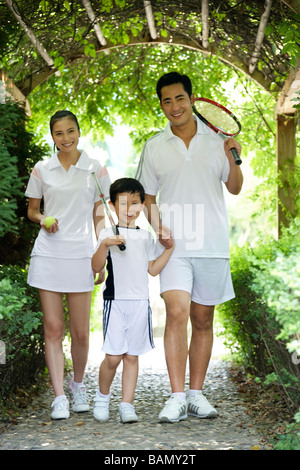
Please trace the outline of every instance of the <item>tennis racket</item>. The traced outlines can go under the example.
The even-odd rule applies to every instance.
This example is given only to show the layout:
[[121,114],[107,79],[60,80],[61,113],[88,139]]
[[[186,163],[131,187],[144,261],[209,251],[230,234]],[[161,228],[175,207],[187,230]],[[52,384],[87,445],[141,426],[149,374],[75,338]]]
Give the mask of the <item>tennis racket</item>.
[[[201,120],[224,140],[228,138],[237,136],[241,130],[241,124],[231,111],[230,112],[227,108],[212,100],[204,98],[196,98],[193,107],[193,111]],[[240,165],[242,161],[236,149],[230,149],[236,165]]]
[[[94,176],[95,183],[101,199],[103,203],[109,220],[112,228],[115,235],[119,235],[119,231],[117,226],[115,223],[109,208],[103,192],[101,188],[100,184],[95,174],[95,172],[92,172],[93,178]],[[123,242],[122,244],[118,245],[118,248],[122,251],[123,251],[127,248]]]

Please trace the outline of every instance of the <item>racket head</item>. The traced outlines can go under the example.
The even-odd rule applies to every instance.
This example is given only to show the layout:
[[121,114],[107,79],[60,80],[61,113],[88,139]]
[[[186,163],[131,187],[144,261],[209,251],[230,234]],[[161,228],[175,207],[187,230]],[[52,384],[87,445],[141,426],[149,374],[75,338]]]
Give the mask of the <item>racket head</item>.
[[201,98],[195,98],[195,101],[193,105],[193,110],[196,115],[207,125],[213,130],[217,133],[220,132],[224,135],[230,137],[235,137],[240,133],[241,129],[241,125],[237,118],[232,112],[222,105],[212,100],[205,98],[199,97]]

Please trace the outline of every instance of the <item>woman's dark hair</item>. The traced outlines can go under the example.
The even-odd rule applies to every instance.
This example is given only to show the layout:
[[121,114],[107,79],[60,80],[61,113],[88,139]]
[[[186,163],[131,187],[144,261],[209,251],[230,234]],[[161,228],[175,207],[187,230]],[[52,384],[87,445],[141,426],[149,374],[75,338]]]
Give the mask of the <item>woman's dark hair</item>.
[[192,85],[191,81],[187,75],[183,75],[177,72],[169,72],[171,73],[167,73],[160,77],[157,83],[156,90],[158,96],[160,101],[161,101],[161,89],[165,86],[174,85],[172,84],[182,83],[184,89],[190,98],[191,97],[192,91]]
[[67,110],[62,110],[58,111],[51,117],[50,122],[50,130],[52,135],[54,124],[61,119],[67,117],[74,121],[76,124],[78,128],[79,131],[80,129],[79,124],[77,119],[75,115],[71,112]]
[[127,192],[128,193],[132,194],[137,193],[140,195],[141,202],[144,202],[145,198],[145,194],[144,189],[140,182],[137,180],[133,178],[129,178],[125,177],[126,178],[122,178],[118,179],[111,184],[110,189],[110,199],[113,204],[115,204],[118,194]]

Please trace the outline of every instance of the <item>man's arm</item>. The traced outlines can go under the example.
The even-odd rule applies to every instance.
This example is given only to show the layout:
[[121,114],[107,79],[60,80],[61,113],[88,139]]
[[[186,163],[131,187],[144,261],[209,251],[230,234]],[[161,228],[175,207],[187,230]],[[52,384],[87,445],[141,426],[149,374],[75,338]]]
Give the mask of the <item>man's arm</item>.
[[233,147],[238,151],[239,155],[241,154],[241,145],[234,139],[227,139],[224,143],[224,149],[229,162],[230,167],[230,171],[228,179],[225,184],[228,190],[231,194],[235,195],[239,194],[242,188],[243,182],[243,175],[240,166],[235,164],[233,157],[229,149]]

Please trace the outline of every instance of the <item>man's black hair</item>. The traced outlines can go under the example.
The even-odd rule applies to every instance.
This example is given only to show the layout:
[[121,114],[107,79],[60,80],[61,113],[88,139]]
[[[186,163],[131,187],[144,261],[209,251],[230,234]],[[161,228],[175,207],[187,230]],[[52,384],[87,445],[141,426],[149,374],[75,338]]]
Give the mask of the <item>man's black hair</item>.
[[187,94],[191,97],[192,91],[192,85],[191,81],[187,75],[184,75],[177,72],[169,72],[160,77],[157,83],[156,90],[158,96],[160,101],[161,101],[161,89],[165,86],[174,85],[172,84],[182,83],[184,89]]

